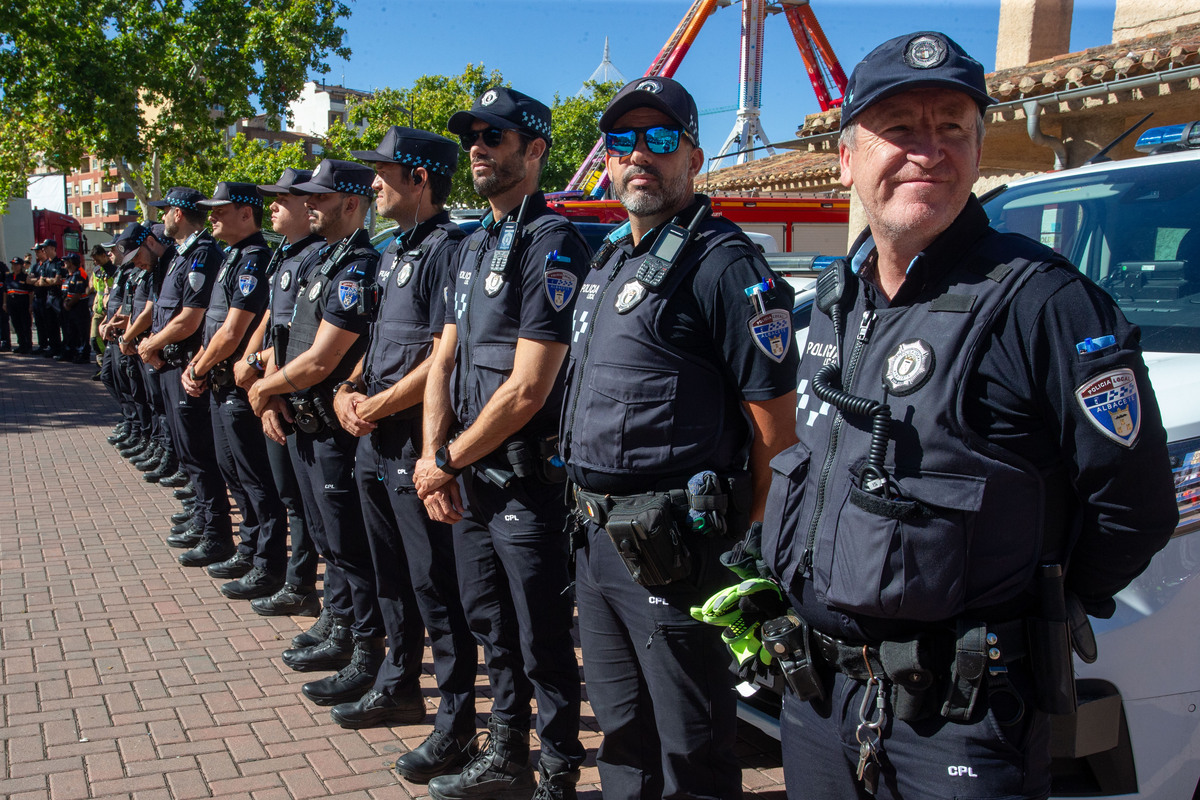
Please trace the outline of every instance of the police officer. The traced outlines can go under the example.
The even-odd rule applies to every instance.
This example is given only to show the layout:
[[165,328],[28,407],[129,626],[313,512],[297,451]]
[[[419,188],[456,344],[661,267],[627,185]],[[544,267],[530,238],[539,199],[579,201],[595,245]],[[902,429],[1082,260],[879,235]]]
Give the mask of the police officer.
[[322,524],[317,545],[327,564],[325,586],[328,617],[322,617],[299,646],[284,652],[283,662],[297,671],[340,669],[335,675],[303,685],[302,692],[320,706],[356,701],[371,689],[385,653],[384,630],[375,594],[374,576],[354,479],[355,438],[340,427],[332,408],[333,387],[348,377],[365,350],[369,308],[359,300],[374,279],[379,256],[362,225],[371,199],[373,172],[363,165],[328,158],[319,163],[309,181],[292,186],[292,191],[304,194],[312,231],[324,237],[327,243],[301,283],[284,353],[275,352],[275,369],[253,385],[248,396],[257,414],[266,412],[270,398],[287,393],[296,429],[296,475],[307,493],[306,510],[310,517],[319,514]]
[[[126,309],[126,289],[132,277],[140,277],[140,271],[132,263],[121,266],[111,252],[114,242],[97,245],[103,255],[93,252],[93,258],[97,265],[111,274],[111,284],[102,301],[97,301],[101,315],[96,334],[105,344],[102,354],[100,368],[102,382],[121,407],[122,422],[109,438],[110,443],[115,444],[135,432],[140,432],[143,426],[126,367],[126,357],[121,353],[117,340],[129,325],[129,318]],[[148,413],[143,423],[148,431],[150,421]],[[128,296],[131,304],[132,290]]]
[[[590,699],[604,738],[597,760],[605,798],[741,797],[741,771],[734,755],[736,700],[725,647],[716,629],[690,617],[689,609],[729,582],[719,558],[760,514],[770,480],[769,459],[793,441],[797,353],[791,343],[792,291],[776,279],[756,248],[734,224],[711,215],[708,198],[694,193],[694,178],[703,165],[694,100],[682,85],[668,78],[644,78],[625,85],[600,117],[614,193],[629,213],[629,222],[611,233],[578,290],[566,400],[560,438],[583,528],[576,568],[576,590]],[[630,534],[639,525],[670,546],[660,550]]]
[[0,258],[0,352],[7,352],[12,350],[11,339],[11,330],[9,320],[7,292],[10,281],[10,273],[9,266]]
[[62,342],[60,317],[62,308],[61,286],[66,276],[66,269],[61,259],[57,258],[57,242],[49,238],[35,245],[34,252],[37,262],[30,272],[34,288],[33,303],[34,320],[37,327],[39,346],[38,353],[46,357],[53,357],[61,354]]
[[411,723],[423,720],[426,706],[419,685],[426,628],[430,637],[441,700],[434,730],[421,746],[397,759],[398,774],[421,783],[465,764],[466,743],[474,736],[476,647],[459,599],[450,525],[431,522],[414,490],[411,476],[421,449],[421,410],[430,354],[445,317],[445,293],[449,264],[463,235],[444,209],[458,157],[458,143],[424,131],[391,126],[376,151],[353,151],[356,158],[374,164],[377,211],[399,225],[382,256],[377,277],[378,307],[369,334],[366,354],[347,381],[336,387],[334,406],[343,427],[358,438],[356,474],[389,650],[372,690],[356,703],[336,706],[330,714],[339,726],[355,728],[381,723]]
[[536,788],[529,762],[530,699],[536,694],[541,755],[538,797],[573,797],[584,752],[578,739],[580,684],[571,635],[572,618],[566,548],[561,538],[565,515],[561,469],[555,466],[554,444],[575,287],[591,252],[571,223],[548,209],[538,184],[551,145],[549,108],[520,92],[496,86],[450,118],[448,126],[469,154],[474,188],[491,206],[482,226],[461,243],[453,267],[455,281],[441,340],[427,379],[423,450],[414,481],[432,519],[453,523],[461,597],[473,632],[483,646],[494,698],[487,743],[459,775],[435,777],[428,786],[435,799],[475,797],[528,798]]
[[6,309],[11,321],[12,328],[16,335],[17,345],[13,352],[20,354],[28,354],[33,352],[32,341],[32,321],[30,307],[31,288],[27,262],[21,258],[13,258],[11,264],[11,269],[5,281]]
[[81,256],[77,253],[68,253],[65,259],[67,274],[62,286],[62,319],[66,334],[62,351],[55,359],[80,364],[88,362],[89,341],[88,337],[91,312],[90,303],[91,291],[88,277],[81,267]]
[[235,600],[268,597],[282,587],[286,558],[286,519],[272,474],[261,423],[250,407],[244,390],[234,384],[233,363],[243,351],[268,303],[269,281],[266,273],[272,255],[261,230],[263,202],[254,183],[218,182],[211,199],[199,201],[197,205],[208,209],[213,235],[228,246],[212,292],[203,327],[203,345],[180,376],[185,391],[196,398],[208,394],[218,459],[226,482],[242,514],[238,549],[228,560],[206,568],[211,577],[235,579],[221,586],[222,594]]
[[[101,359],[106,347],[106,341],[99,333],[99,327],[107,315],[107,299],[114,286],[118,271],[117,266],[112,260],[109,251],[100,244],[95,244],[90,252],[93,266],[90,278],[93,296],[91,317],[89,331],[89,342],[97,358],[97,365],[101,365]],[[94,380],[101,380],[101,373],[97,372]]]
[[[177,242],[177,251],[153,300],[152,334],[137,346],[142,361],[157,371],[161,384],[167,423],[177,456],[196,492],[194,521],[200,537],[195,546],[178,556],[183,566],[205,566],[221,562],[233,555],[230,508],[217,457],[208,399],[187,394],[180,378],[199,348],[205,316],[223,256],[213,236],[205,229],[206,213],[198,204],[205,196],[191,187],[173,187],[162,200],[150,202],[163,210],[164,232]],[[148,237],[142,246],[154,259],[163,254],[163,245],[154,237]],[[175,545],[189,542],[174,540]]]
[[1056,253],[1025,237],[995,232],[970,188],[978,176],[987,95],[982,66],[942,32],[918,32],[886,41],[857,65],[847,87],[839,149],[842,182],[860,198],[869,223],[844,261],[823,273],[800,372],[799,443],[778,456],[763,527],[763,557],[793,604],[793,617],[770,634],[785,644],[791,666],[781,725],[788,794],[792,798],[918,797],[1045,797],[1050,789],[1049,712],[1073,711],[1074,687],[1066,619],[1113,614],[1113,595],[1139,573],[1173,532],[1177,515],[1162,423],[1138,345],[1139,334],[1109,298]]
[[[264,374],[268,364],[273,364],[276,332],[287,330],[295,304],[303,267],[312,264],[324,245],[324,238],[311,232],[302,196],[290,193],[292,187],[311,178],[312,170],[286,168],[277,183],[257,186],[261,196],[274,198],[270,206],[272,230],[285,238],[274,253],[265,275],[270,283],[269,308],[234,367],[236,383],[246,391]],[[287,424],[283,399],[277,396],[262,417],[266,446],[277,491],[287,511],[291,547],[283,586],[274,595],[251,600],[254,612],[265,616],[288,615],[318,616],[322,605],[315,589],[319,557],[309,528],[320,523],[319,515],[309,516],[304,508],[303,496],[289,452],[289,447],[284,428]]]

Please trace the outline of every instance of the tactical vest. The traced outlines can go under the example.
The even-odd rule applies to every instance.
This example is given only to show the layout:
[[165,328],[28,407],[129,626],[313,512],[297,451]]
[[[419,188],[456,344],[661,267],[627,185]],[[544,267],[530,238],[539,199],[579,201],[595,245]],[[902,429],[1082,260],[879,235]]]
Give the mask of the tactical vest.
[[[420,297],[425,272],[433,256],[443,244],[460,240],[464,237],[455,224],[447,223],[433,229],[419,242],[400,252],[398,239],[391,242],[381,258],[377,278],[380,294],[379,308],[372,326],[365,362],[364,378],[369,394],[375,394],[389,388],[423,362],[431,352],[432,338],[428,313],[430,298]],[[442,287],[439,282],[433,291],[441,291]]]
[[137,267],[121,267],[114,277],[105,301],[105,315],[111,317],[126,307],[127,299],[131,304],[132,298],[127,291],[129,287],[131,271]]
[[[287,326],[291,320],[300,284],[303,278],[300,269],[302,265],[313,253],[326,247],[324,240],[317,239],[290,255],[280,258],[278,249],[275,258],[267,270],[271,281],[270,308],[270,323],[267,335],[270,336],[270,328],[278,325]],[[281,244],[280,249],[288,247]]]
[[[167,271],[154,303],[151,332],[158,333],[181,311],[185,288],[191,280],[211,280],[216,271],[215,264],[219,264],[219,247],[208,231],[201,231],[176,253]],[[200,341],[201,333],[199,329],[192,335],[178,343],[183,352],[195,350]],[[199,279],[192,279],[193,272],[201,274]]]
[[[1049,511],[1043,479],[1032,465],[981,438],[966,426],[963,411],[965,390],[998,318],[1017,290],[1046,265],[1047,251],[1022,238],[989,232],[937,285],[926,288],[910,305],[868,309],[859,281],[846,313],[842,341],[836,341],[830,316],[814,312],[799,375],[798,444],[779,454],[770,464],[775,473],[767,502],[763,541],[764,558],[795,598],[808,580],[819,602],[840,611],[886,620],[940,621],[990,608],[1015,598],[1030,584],[1041,556]],[[855,396],[889,404],[891,411],[891,439],[885,464],[891,488],[886,497],[872,491],[863,474],[871,444],[871,422],[860,413],[842,412],[817,398],[812,385],[818,371],[841,351],[841,388]]]
[[[331,249],[300,284],[291,322],[284,365],[312,347],[323,316],[329,293],[338,291],[338,281],[334,280],[348,265],[355,264],[354,270],[346,274],[358,281],[360,293],[363,286],[370,283],[380,254],[370,245],[370,238],[365,229],[359,229],[351,237]],[[324,380],[312,388],[328,395],[334,385],[348,378],[366,349],[367,336],[359,336],[338,364]]]
[[667,308],[676,291],[688,291],[688,278],[708,254],[722,245],[754,247],[731,223],[711,218],[704,223],[659,288],[647,288],[634,278],[649,253],[631,257],[618,248],[602,267],[588,273],[574,312],[574,330],[562,427],[563,454],[573,473],[579,468],[618,475],[638,474],[649,479],[690,475],[708,468],[723,473],[746,468],[750,431],[743,421],[728,418],[739,407],[725,376],[712,360],[682,350],[665,340],[659,331]]
[[[243,262],[257,254],[260,258],[260,263],[265,264],[270,256],[265,244],[252,243],[240,248],[229,248],[217,273],[216,280],[205,317],[203,340],[206,346],[227,319],[234,293],[241,291],[239,284]],[[255,325],[252,323],[235,350],[235,355],[241,353]],[[266,278],[259,276],[253,276],[257,280]]]
[[[519,329],[523,274],[521,262],[543,237],[565,227],[584,244],[584,252],[590,250],[576,228],[564,217],[549,211],[524,225],[519,251],[511,254],[503,273],[493,273],[490,267],[496,247],[488,245],[489,232],[486,225],[472,232],[461,244],[456,262],[459,269],[455,282],[453,299],[457,338],[455,367],[451,380],[451,402],[459,421],[465,426],[473,424],[486,403],[512,372]],[[557,380],[550,396],[524,430],[535,435],[553,429],[562,402],[563,383]],[[496,290],[495,296],[488,296],[489,281]],[[529,269],[544,269],[540,261]]]

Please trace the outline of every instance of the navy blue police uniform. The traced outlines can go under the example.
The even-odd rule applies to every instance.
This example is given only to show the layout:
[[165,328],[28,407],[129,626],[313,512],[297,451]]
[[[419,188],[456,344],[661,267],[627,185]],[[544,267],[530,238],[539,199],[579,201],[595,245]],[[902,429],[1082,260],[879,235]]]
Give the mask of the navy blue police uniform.
[[[44,356],[57,356],[62,350],[61,319],[61,286],[35,286],[33,297],[33,313],[38,335],[39,351]],[[33,278],[65,279],[67,274],[65,267],[61,259],[57,258],[36,263],[30,272]]]
[[[787,594],[818,680],[787,686],[781,725],[788,794],[798,798],[912,797],[1045,797],[1050,790],[1049,713],[1073,709],[1072,677],[1065,629],[1057,650],[1052,635],[1056,609],[1073,598],[1091,615],[1111,616],[1114,594],[1140,572],[1173,532],[1177,515],[1162,423],[1140,352],[1139,334],[1105,294],[1054,252],[1018,235],[997,233],[973,195],[953,223],[916,257],[891,301],[872,283],[876,248],[866,233],[852,247],[849,265],[832,267],[818,284],[818,313],[814,313],[801,366],[796,445],[775,458],[763,532],[764,561]],[[881,46],[859,65],[854,114],[896,81],[930,80],[987,102],[981,68],[944,35],[930,32],[900,37]]]
[[[180,555],[180,561],[188,566],[202,566],[224,560],[233,554],[230,507],[217,456],[209,400],[206,396],[192,397],[182,388],[181,375],[199,347],[204,330],[198,328],[192,335],[163,348],[161,355],[166,363],[158,372],[163,394],[166,418],[177,457],[196,493],[194,521],[203,536],[196,547]],[[223,259],[222,250],[208,230],[200,230],[178,244],[177,252],[164,277],[153,307],[152,335],[157,333],[186,308],[207,309]],[[203,197],[197,192],[177,201],[195,203]]]
[[[139,414],[143,419],[142,430],[161,446],[174,454],[175,444],[167,417],[167,402],[164,394],[161,371],[147,364],[136,353],[127,357],[136,368],[145,391],[144,402],[139,402]],[[136,277],[131,278],[132,299],[129,307],[130,319],[137,319],[151,303],[156,302],[166,275],[175,261],[177,253],[175,246],[171,245],[165,249],[152,270],[138,272]],[[136,391],[138,378],[130,374],[130,382],[135,398],[142,396]]]
[[[658,286],[643,269],[666,225],[648,232],[635,247],[625,225],[612,233],[582,285],[575,311],[568,388],[560,437],[583,527],[576,565],[576,590],[590,698],[604,737],[597,759],[606,796],[635,798],[648,795],[730,798],[741,796],[741,769],[735,757],[736,698],[724,643],[713,627],[693,619],[688,611],[729,581],[719,557],[746,528],[752,497],[748,467],[753,432],[741,403],[770,400],[795,390],[797,354],[790,341],[792,289],[777,279],[739,228],[725,220],[708,217],[681,251]],[[666,562],[674,568],[655,571],[653,555],[617,551],[622,510],[657,503],[667,510],[664,520],[677,541]],[[723,525],[695,532],[688,516],[688,479],[706,471],[716,476],[711,491],[724,498]],[[709,209],[707,198],[700,197],[670,222],[682,229]]]
[[[62,288],[62,320],[65,333],[63,351],[59,358],[79,363],[87,363],[88,359],[91,310],[88,297],[89,279],[82,269],[78,268],[73,272],[69,272]],[[71,253],[70,258],[78,259],[77,255]]]
[[[106,346],[102,354],[100,370],[103,383],[120,405],[124,422],[131,426],[136,425],[136,415],[124,383],[118,373],[120,361],[119,346]],[[119,266],[114,259],[111,263],[113,270],[111,286],[104,299],[103,321],[109,321],[124,309],[128,279],[137,268],[131,265]],[[114,334],[110,336],[110,341],[120,334]]]
[[16,335],[17,345],[15,352],[25,354],[32,352],[32,334],[31,299],[32,287],[28,285],[29,272],[25,269],[24,262],[17,263],[18,259],[14,259],[13,267],[5,282],[5,288],[8,313],[11,319],[12,328]]
[[[207,347],[233,308],[251,313],[252,321],[230,356],[210,369],[206,376],[211,398],[210,409],[218,459],[224,479],[242,514],[237,552],[268,576],[282,581],[287,557],[287,531],[285,514],[272,475],[261,422],[251,407],[245,390],[234,384],[233,362],[244,350],[261,314],[265,313],[269,297],[269,280],[266,274],[272,253],[261,232],[256,232],[229,246],[218,272],[203,326],[203,341]],[[217,203],[244,202],[261,207],[262,201],[254,185],[220,182],[210,201],[201,201],[200,206],[211,207]],[[226,584],[221,591],[241,597],[246,587]]]
[[[530,730],[532,696],[538,701],[537,731],[544,752],[573,771],[583,759],[583,749],[578,740],[580,684],[571,635],[572,617],[566,548],[561,537],[566,514],[562,485],[537,474],[513,478],[506,489],[484,475],[492,467],[511,474],[514,467],[505,454],[525,450],[540,467],[546,463],[540,453],[555,434],[563,396],[562,374],[544,404],[521,430],[489,456],[465,470],[461,477],[466,509],[463,520],[454,525],[454,542],[462,601],[472,630],[482,645],[494,697],[492,715],[517,732]],[[525,198],[523,219],[519,208],[497,221],[489,213],[459,248],[454,269],[453,304],[447,308],[446,324],[456,324],[457,346],[450,398],[457,418],[464,429],[474,423],[489,399],[511,373],[518,338],[563,343],[570,341],[570,311],[591,253],[575,226],[548,208],[541,192]],[[520,232],[506,260],[495,258],[507,222],[519,222]]]

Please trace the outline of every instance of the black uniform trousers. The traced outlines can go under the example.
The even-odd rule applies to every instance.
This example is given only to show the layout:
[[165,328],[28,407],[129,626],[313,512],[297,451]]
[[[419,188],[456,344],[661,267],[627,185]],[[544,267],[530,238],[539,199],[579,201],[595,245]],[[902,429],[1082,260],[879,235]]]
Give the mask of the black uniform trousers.
[[[11,331],[9,318],[8,305],[10,296],[6,294],[4,299],[4,303],[0,303],[0,348],[7,349],[11,349]],[[0,290],[2,290],[2,282],[0,282]]]
[[302,495],[288,448],[264,436],[266,449],[276,490],[285,509],[291,550],[288,558],[285,582],[296,587],[306,589],[315,587],[319,557],[308,529],[319,524],[319,516],[311,518],[307,515]]
[[60,318],[61,301],[56,297],[52,297],[48,291],[40,294],[35,291],[33,298],[33,316],[37,331],[39,348],[50,351],[56,354],[61,351],[62,343],[60,323]]
[[694,563],[693,580],[649,588],[634,582],[605,529],[589,521],[585,546],[576,553],[576,594],[589,700],[604,737],[596,757],[606,800],[679,797],[732,799],[741,797],[741,767],[735,758],[736,698],[728,651],[716,627],[693,619],[688,611],[731,582],[731,574],[718,560],[729,543],[720,539],[688,539]]
[[218,459],[227,484],[242,514],[238,552],[252,557],[255,565],[275,575],[283,576],[286,566],[287,529],[284,509],[279,497],[271,471],[261,421],[254,413],[244,390],[235,386],[210,389],[210,409]]
[[73,357],[81,360],[86,358],[90,350],[89,336],[90,332],[91,310],[86,299],[77,302],[72,308],[63,310],[61,319],[64,332],[64,351]]
[[[981,693],[973,716],[968,723],[951,723],[935,713],[931,718],[912,723],[892,719],[890,703],[885,705],[888,716],[884,727],[876,800],[984,798],[1041,800],[1050,792],[1049,717],[1032,706],[1032,674],[1024,660],[1008,665],[1010,684],[1025,700],[1025,714],[1015,725],[1001,726],[991,708],[986,687]],[[817,707],[786,690],[780,728],[788,800],[872,800],[855,777],[860,748],[856,736],[866,684],[837,672],[829,701]],[[873,690],[868,700],[871,717],[875,717]],[[1011,707],[1011,699],[1005,698],[1006,707]]]
[[24,351],[31,350],[33,342],[32,331],[32,321],[29,294],[18,294],[8,293],[7,298],[7,305],[12,327],[17,339],[17,347]]
[[462,601],[471,629],[484,649],[484,656],[494,697],[492,714],[515,729],[527,730],[531,723],[531,698],[536,696],[538,709],[537,730],[543,751],[575,768],[585,755],[578,738],[581,688],[572,635],[573,605],[569,590],[568,547],[563,533],[566,513],[562,486],[542,483],[533,479],[514,479],[507,489],[500,489],[471,468],[461,475],[466,510],[463,520],[454,525],[454,543]]
[[440,699],[435,729],[463,736],[475,732],[475,679],[478,648],[467,622],[459,594],[451,526],[430,520],[411,483],[417,453],[410,443],[412,427],[420,428],[421,418],[408,420],[381,420],[373,433],[358,439],[356,474],[375,574],[378,600],[389,643],[388,655],[377,676],[374,688],[389,695],[418,687],[422,665],[425,633],[428,629]]
[[125,421],[132,423],[132,415],[126,413],[126,396],[118,384],[117,373],[118,368],[117,364],[120,347],[113,342],[113,346],[107,347],[102,354],[100,364],[100,374],[102,383],[122,408],[122,415]]
[[[146,390],[147,406],[151,426],[147,430],[153,439],[173,453],[177,453],[174,435],[167,420],[167,402],[163,388],[163,375],[161,371],[144,364],[139,357],[138,361]],[[176,367],[173,373],[177,383],[182,370]]]
[[[354,474],[355,438],[338,427],[334,432],[325,426],[320,433],[310,434],[297,430],[289,440],[296,474],[304,500],[308,520],[320,516],[321,525],[309,527],[318,551],[326,559],[325,602],[336,615],[352,618],[352,630],[359,638],[384,636],[385,632],[375,593],[375,579]],[[330,581],[330,566],[337,568],[339,581]]]
[[166,367],[158,372],[167,413],[166,418],[178,461],[188,476],[195,492],[194,520],[201,528],[204,538],[218,541],[223,544],[232,540],[230,507],[215,448],[213,427],[207,392],[196,398],[185,393],[180,381],[182,369],[178,367]]

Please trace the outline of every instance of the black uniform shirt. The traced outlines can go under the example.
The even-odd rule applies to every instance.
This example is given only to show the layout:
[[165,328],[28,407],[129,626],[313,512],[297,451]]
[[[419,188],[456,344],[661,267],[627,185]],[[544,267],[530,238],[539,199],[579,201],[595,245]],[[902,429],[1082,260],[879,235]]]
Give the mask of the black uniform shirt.
[[183,308],[208,308],[217,273],[223,260],[223,254],[208,230],[202,230],[184,242],[179,248],[166,272],[156,298],[153,316],[152,332],[157,333]]
[[228,248],[223,263],[217,274],[214,288],[206,314],[205,329],[205,342],[210,341],[227,317],[230,309],[245,310],[256,316],[266,308],[269,296],[269,282],[265,275],[270,256],[268,245],[261,232],[257,231]]
[[77,270],[67,275],[63,287],[64,293],[76,299],[81,299],[87,295],[88,287],[88,281],[82,270]]

